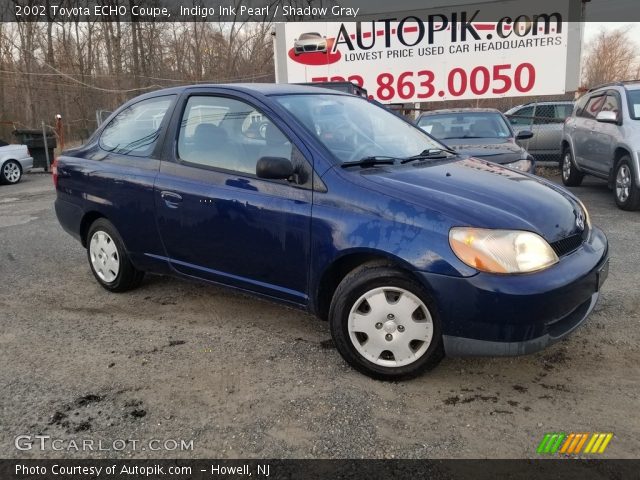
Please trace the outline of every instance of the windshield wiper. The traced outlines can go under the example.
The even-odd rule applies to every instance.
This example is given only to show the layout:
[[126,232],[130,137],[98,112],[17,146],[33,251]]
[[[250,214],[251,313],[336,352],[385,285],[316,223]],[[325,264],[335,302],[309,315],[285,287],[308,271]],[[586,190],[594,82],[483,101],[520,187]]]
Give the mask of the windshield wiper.
[[342,162],[341,167],[346,168],[353,166],[359,166],[363,168],[367,168],[378,165],[393,165],[399,159],[395,157],[385,156],[368,156],[355,161]]
[[441,158],[446,158],[446,156],[442,155],[444,153],[456,156],[460,154],[454,150],[446,148],[430,148],[432,149],[427,149],[417,155],[407,157],[401,160],[401,164],[405,164],[417,160],[434,159]]

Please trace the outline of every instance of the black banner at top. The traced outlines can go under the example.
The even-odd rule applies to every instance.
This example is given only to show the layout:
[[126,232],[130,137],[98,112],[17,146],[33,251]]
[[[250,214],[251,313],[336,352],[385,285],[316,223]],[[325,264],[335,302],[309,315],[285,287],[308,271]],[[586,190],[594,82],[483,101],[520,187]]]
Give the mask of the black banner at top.
[[474,13],[477,21],[499,21],[507,14],[515,18],[522,14],[520,21],[536,21],[535,14],[528,15],[534,5],[543,13],[555,6],[571,12],[568,21],[625,22],[640,21],[640,3],[634,0],[524,0],[396,0],[392,2],[385,0],[212,0],[3,0],[0,9],[0,22],[80,22],[85,21],[196,22],[200,21],[217,22],[351,21],[356,22],[395,18],[403,18],[426,11],[433,11],[435,15],[447,15],[458,12]]

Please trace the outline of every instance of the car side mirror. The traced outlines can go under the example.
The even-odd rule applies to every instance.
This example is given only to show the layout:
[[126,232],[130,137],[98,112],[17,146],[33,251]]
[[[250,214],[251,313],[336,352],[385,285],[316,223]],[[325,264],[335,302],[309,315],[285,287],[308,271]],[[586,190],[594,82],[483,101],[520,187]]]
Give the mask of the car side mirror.
[[601,111],[597,114],[596,119],[597,121],[603,123],[610,123],[617,124],[618,122],[618,116],[616,112],[612,111]]
[[292,162],[288,159],[281,157],[271,157],[267,156],[259,159],[256,166],[256,173],[257,177],[267,179],[287,179],[293,176],[295,172]]
[[518,132],[516,136],[516,140],[526,140],[531,139],[534,135],[534,133],[530,131],[526,130],[525,130]]

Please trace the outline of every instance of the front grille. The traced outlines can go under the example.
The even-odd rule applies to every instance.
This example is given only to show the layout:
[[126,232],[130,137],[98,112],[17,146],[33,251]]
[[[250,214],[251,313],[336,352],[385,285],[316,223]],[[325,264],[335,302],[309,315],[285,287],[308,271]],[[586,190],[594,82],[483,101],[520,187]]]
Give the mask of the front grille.
[[317,46],[315,45],[306,45],[302,48],[304,48],[304,51],[315,51],[317,50]]
[[576,250],[580,247],[587,237],[588,233],[586,227],[585,230],[579,234],[575,234],[552,243],[550,245],[558,257],[566,255]]

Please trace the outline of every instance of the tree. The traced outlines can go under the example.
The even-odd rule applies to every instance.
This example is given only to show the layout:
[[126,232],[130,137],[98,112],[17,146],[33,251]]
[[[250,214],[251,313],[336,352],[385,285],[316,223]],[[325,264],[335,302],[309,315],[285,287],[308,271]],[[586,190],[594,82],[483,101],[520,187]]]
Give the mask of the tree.
[[605,83],[616,81],[635,79],[638,71],[638,46],[632,38],[629,27],[623,27],[618,29],[610,31],[601,30],[597,37],[587,46],[587,53],[583,63],[582,76],[584,86],[591,87]]

